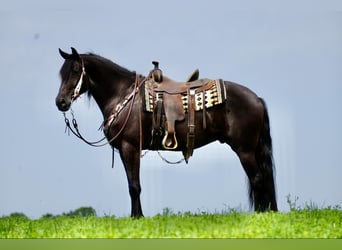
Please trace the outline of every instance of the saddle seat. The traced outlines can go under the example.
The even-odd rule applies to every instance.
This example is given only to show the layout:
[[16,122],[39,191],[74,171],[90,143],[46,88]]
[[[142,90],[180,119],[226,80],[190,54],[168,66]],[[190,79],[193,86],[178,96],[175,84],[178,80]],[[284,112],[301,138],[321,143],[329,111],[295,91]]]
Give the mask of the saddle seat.
[[[195,89],[200,88],[206,85],[210,80],[208,79],[199,79],[192,81],[188,82],[178,82],[171,79],[165,76],[164,75],[162,83],[156,83],[154,89],[155,92],[163,92],[172,95],[181,94],[185,93],[190,89]],[[200,90],[195,91],[198,92],[202,90]]]

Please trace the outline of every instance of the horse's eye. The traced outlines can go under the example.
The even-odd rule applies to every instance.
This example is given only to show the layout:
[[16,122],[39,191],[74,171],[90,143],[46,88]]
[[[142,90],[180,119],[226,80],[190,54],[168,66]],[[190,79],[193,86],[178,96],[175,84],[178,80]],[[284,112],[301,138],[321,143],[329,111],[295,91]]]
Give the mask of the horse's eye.
[[74,72],[79,72],[80,70],[80,65],[78,63],[74,63],[73,66],[73,68],[72,68]]

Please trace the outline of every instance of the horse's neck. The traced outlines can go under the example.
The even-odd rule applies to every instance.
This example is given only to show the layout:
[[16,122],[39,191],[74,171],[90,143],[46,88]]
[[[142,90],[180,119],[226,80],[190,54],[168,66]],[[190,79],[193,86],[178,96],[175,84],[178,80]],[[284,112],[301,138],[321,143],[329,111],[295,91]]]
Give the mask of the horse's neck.
[[115,74],[101,73],[99,70],[98,76],[90,76],[91,86],[89,90],[91,94],[97,103],[103,115],[104,119],[108,118],[115,109],[117,105],[123,102],[124,98],[128,95],[131,90],[132,92],[134,82],[132,82],[130,78],[125,78],[118,76],[113,75]]

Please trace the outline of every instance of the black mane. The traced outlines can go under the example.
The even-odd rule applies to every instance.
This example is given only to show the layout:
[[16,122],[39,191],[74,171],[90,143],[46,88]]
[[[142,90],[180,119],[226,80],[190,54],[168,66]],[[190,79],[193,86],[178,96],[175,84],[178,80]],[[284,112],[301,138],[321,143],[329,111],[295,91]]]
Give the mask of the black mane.
[[126,76],[130,76],[133,74],[135,74],[135,71],[128,70],[128,69],[119,65],[108,59],[96,54],[92,53],[82,54],[86,59],[87,57],[91,58],[91,60],[102,65],[103,67],[107,67],[115,71],[121,75]]
[[[127,79],[131,79],[131,81],[134,81],[136,73],[135,71],[128,70],[128,69],[119,65],[108,59],[96,54],[92,53],[81,54],[81,58],[83,58],[86,64],[87,61],[91,62],[91,64],[93,64],[97,65],[101,68],[105,70],[103,71],[108,73],[113,72],[120,78]],[[88,89],[87,94],[89,102],[93,98],[92,94]],[[87,66],[85,66],[86,68],[86,72],[87,70]]]

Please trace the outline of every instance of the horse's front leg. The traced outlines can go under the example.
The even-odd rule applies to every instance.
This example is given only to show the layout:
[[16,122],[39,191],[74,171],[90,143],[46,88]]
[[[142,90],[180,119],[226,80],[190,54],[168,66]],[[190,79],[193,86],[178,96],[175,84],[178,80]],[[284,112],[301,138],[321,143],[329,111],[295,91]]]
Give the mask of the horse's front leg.
[[130,196],[131,198],[131,217],[139,218],[143,216],[141,205],[140,196],[141,191],[140,180],[140,149],[128,143],[123,143],[120,151],[120,155],[125,168],[126,173],[128,182]]

